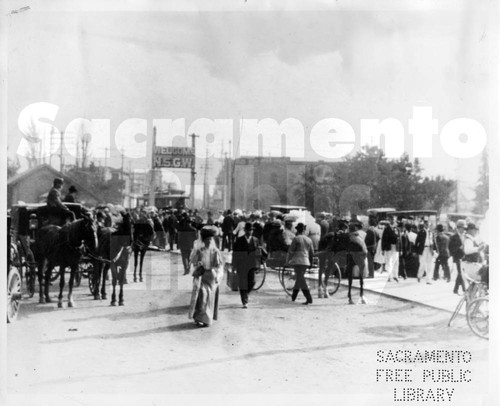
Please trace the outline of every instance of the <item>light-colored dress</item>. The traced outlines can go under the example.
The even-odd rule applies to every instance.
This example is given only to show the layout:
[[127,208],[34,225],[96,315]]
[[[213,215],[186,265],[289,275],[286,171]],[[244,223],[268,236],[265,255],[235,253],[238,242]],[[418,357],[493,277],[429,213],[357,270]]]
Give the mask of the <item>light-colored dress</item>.
[[[217,320],[218,312],[219,284],[223,276],[223,269],[224,265],[220,251],[214,245],[210,245],[207,249],[205,246],[197,246],[191,255],[191,265],[193,273],[193,288],[189,310],[188,317],[196,322],[203,323],[210,326],[213,320]],[[203,268],[200,273],[198,266],[199,262]]]

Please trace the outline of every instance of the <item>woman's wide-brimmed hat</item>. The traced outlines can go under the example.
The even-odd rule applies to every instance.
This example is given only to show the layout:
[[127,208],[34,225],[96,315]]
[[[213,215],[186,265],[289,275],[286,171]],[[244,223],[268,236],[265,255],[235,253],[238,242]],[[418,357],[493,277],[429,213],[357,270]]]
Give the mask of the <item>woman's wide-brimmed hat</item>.
[[217,228],[214,226],[205,226],[200,230],[201,237],[203,240],[209,237],[214,237],[216,234],[217,236]]
[[288,214],[284,217],[284,221],[287,222],[294,222],[298,220],[298,216],[297,216],[293,214]]

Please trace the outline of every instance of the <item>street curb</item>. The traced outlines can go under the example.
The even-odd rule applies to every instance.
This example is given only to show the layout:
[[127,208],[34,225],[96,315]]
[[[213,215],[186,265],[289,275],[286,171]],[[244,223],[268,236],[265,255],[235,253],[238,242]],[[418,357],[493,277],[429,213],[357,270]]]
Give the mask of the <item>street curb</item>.
[[[371,292],[377,294],[383,295],[390,298],[395,299],[402,302],[409,303],[413,303],[433,309],[443,311],[451,314],[454,312],[449,310],[439,307],[425,303],[420,302],[410,299],[404,298],[387,293],[383,292],[380,292],[369,288],[363,287],[363,289]],[[348,287],[348,283],[341,281],[340,285],[347,287]],[[353,284],[352,288],[359,290],[360,290],[360,286],[354,286]]]

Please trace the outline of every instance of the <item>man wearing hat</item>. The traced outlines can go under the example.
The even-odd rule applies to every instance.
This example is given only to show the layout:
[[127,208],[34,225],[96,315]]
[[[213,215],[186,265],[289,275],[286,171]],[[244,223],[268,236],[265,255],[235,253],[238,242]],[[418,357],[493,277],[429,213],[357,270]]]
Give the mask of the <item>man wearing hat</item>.
[[222,249],[223,251],[226,247],[230,253],[233,250],[234,236],[233,232],[235,227],[235,220],[233,217],[231,210],[227,210],[227,211],[222,222],[222,226],[221,227],[223,235],[222,236]]
[[234,244],[232,259],[232,265],[236,270],[238,277],[238,282],[241,300],[244,309],[248,307],[248,295],[253,288],[255,283],[255,270],[260,267],[260,257],[258,254],[258,249],[260,244],[258,239],[252,235],[253,225],[249,222],[247,222],[244,227],[245,234],[241,237],[237,238]]
[[69,210],[61,201],[61,192],[64,181],[62,178],[55,178],[53,182],[53,186],[50,190],[47,197],[47,206],[51,215],[58,217],[62,217],[73,220],[75,219],[74,213]]
[[449,246],[449,251],[452,257],[457,270],[457,275],[454,288],[453,293],[458,294],[459,287],[462,287],[462,290],[465,291],[465,286],[461,274],[461,261],[465,255],[464,251],[464,247],[465,233],[466,223],[463,219],[457,221],[455,234],[450,237]]
[[419,226],[419,230],[417,234],[416,242],[415,246],[417,253],[419,256],[419,268],[417,276],[418,282],[422,279],[424,271],[426,274],[426,283],[431,285],[431,271],[435,247],[434,240],[432,233],[429,229],[427,222],[422,222]]
[[444,232],[444,228],[442,224],[438,224],[436,227],[437,234],[436,237],[436,247],[438,255],[435,262],[434,272],[433,279],[438,281],[439,277],[439,267],[442,266],[444,274],[443,276],[449,283],[451,279],[450,276],[450,271],[448,261],[450,255],[449,248],[449,238]]
[[313,244],[310,238],[304,235],[304,231],[306,227],[303,223],[298,223],[296,227],[297,234],[293,239],[287,254],[286,263],[293,266],[295,271],[296,277],[292,295],[292,301],[295,301],[300,289],[301,289],[306,299],[305,305],[312,304],[313,302],[305,277],[305,273],[308,268],[310,268],[313,262]]
[[78,201],[76,197],[76,196],[78,192],[75,186],[73,185],[71,186],[70,186],[68,194],[65,196],[64,201],[65,202],[73,203],[77,203]]

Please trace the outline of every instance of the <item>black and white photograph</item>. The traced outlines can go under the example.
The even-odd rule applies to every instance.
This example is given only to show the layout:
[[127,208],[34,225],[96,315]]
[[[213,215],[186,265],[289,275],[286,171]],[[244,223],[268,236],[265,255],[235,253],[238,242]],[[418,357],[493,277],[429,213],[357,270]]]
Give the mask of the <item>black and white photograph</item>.
[[2,240],[6,270],[0,286],[1,296],[0,403],[8,405],[159,405],[182,404],[247,405],[498,405],[498,316],[489,319],[489,290],[498,288],[498,273],[488,271],[498,267],[498,193],[499,4],[492,0],[335,0],[331,1],[195,0],[5,0],[0,3],[1,96]]

